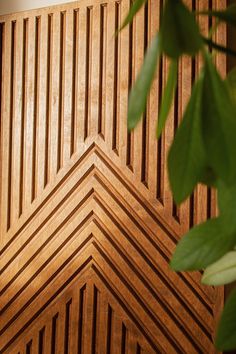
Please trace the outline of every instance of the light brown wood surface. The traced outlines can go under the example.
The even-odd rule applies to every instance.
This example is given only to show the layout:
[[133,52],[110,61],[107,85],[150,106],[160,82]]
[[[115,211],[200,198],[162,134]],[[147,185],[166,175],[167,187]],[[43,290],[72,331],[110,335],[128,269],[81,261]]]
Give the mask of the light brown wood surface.
[[[223,290],[200,285],[201,273],[176,274],[169,269],[168,262],[181,235],[193,225],[216,213],[214,192],[199,186],[192,197],[180,207],[175,206],[169,189],[166,165],[167,153],[190,93],[193,80],[202,61],[185,58],[180,63],[177,94],[162,138],[157,142],[155,132],[158,110],[169,64],[166,58],[162,59],[150,95],[143,120],[134,132],[128,133],[126,124],[128,92],[138,73],[148,44],[159,25],[162,1],[150,0],[136,17],[132,25],[115,37],[114,33],[129,10],[129,0],[116,1],[83,0],[73,3],[0,17],[1,61],[1,202],[0,206],[1,264],[1,307],[0,352],[12,354],[35,353],[127,354],[152,353],[215,353],[213,339],[216,325],[223,301]],[[197,9],[208,8],[209,1],[187,1],[187,4]],[[216,35],[219,43],[225,43],[226,28],[220,27]],[[225,74],[225,58],[219,54],[216,59],[220,71]],[[225,7],[225,0],[212,0],[213,7]],[[206,18],[199,23],[206,32],[209,24]]]

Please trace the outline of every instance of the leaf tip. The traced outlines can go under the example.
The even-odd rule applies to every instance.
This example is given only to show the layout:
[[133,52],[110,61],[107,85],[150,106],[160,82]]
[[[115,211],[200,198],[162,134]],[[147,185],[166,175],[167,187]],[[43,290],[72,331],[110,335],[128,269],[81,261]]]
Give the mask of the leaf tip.
[[135,127],[134,121],[133,123],[131,119],[128,119],[127,124],[128,133],[129,132],[131,132]]
[[174,255],[172,257],[172,259],[171,259],[169,264],[171,269],[172,270],[176,272],[178,272],[182,271],[181,266],[180,260],[177,258],[175,252]]
[[156,137],[158,140],[161,136],[161,131],[158,125],[157,127],[156,133]]
[[201,283],[204,285],[210,285],[209,282],[209,281],[207,277],[203,275],[201,279]]

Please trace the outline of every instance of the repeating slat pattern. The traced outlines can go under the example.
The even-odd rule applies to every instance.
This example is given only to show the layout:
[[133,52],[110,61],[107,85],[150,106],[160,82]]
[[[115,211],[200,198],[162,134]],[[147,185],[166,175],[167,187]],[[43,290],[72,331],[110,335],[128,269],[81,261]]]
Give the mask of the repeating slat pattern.
[[[215,325],[223,301],[222,290],[199,285],[200,273],[176,274],[170,271],[168,263],[180,235],[191,226],[215,214],[215,194],[200,185],[191,198],[180,207],[176,207],[170,193],[166,168],[167,153],[191,91],[192,83],[200,68],[201,59],[192,60],[185,58],[180,62],[177,93],[164,133],[158,142],[155,135],[156,121],[169,63],[165,57],[161,59],[142,121],[134,132],[128,133],[126,124],[128,93],[138,73],[149,42],[158,27],[163,6],[162,1],[150,0],[135,18],[133,24],[114,36],[130,6],[130,0],[115,1],[83,0],[71,4],[0,17],[1,130],[1,221],[0,225],[1,245],[1,314],[0,343],[1,353],[214,353],[213,340]],[[187,5],[195,9],[208,8],[209,1],[187,1]],[[218,54],[215,61],[224,75],[226,59]],[[222,25],[216,34],[219,43],[225,43],[225,29]],[[225,5],[225,0],[215,0],[210,5],[219,8]],[[204,18],[200,23],[206,33],[211,24]]]

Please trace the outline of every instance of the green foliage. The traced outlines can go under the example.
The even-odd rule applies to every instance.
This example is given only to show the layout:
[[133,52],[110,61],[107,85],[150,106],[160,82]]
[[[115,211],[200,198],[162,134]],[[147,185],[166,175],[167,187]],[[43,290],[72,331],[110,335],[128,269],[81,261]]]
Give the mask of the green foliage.
[[134,17],[141,8],[147,1],[148,0],[134,0],[131,7],[129,12],[124,21],[120,29],[121,30],[128,25],[132,21]]
[[219,324],[218,331],[216,339],[216,345],[218,349],[222,351],[226,351],[231,350],[236,348],[236,322],[235,318],[236,310],[236,288],[232,293],[229,298],[226,302],[224,310]]
[[236,233],[236,184],[232,185],[233,186],[228,186],[224,183],[222,181],[218,181],[218,204],[222,220],[224,224],[224,226],[227,230],[228,231],[232,233]]
[[236,68],[230,71],[230,72],[227,76],[226,84],[228,88],[232,101],[232,102],[236,107]]
[[157,61],[159,53],[159,46],[158,35],[156,35],[153,40],[148,50],[142,67],[135,84],[131,91],[129,99],[128,116],[128,129],[133,129],[137,124],[141,118],[143,112],[145,108],[146,102],[147,97],[153,80],[157,65]]
[[196,83],[193,89],[192,95],[188,104],[181,123],[177,132],[173,143],[170,149],[168,160],[168,164],[169,178],[174,199],[178,204],[183,201],[192,193],[193,189],[204,173],[207,165],[201,130],[201,112],[202,90],[202,79],[199,79]]
[[227,284],[232,282],[236,280],[236,251],[230,251],[217,261],[205,269],[202,279],[202,283],[205,284],[209,285],[216,286]]
[[206,44],[210,47],[216,50],[225,53],[223,54],[228,54],[232,56],[236,56],[236,51],[233,51],[235,50],[228,48],[230,47],[225,47],[212,41],[210,38],[205,38],[207,37],[202,36],[202,38],[205,43]]
[[170,110],[173,99],[174,94],[176,87],[177,77],[177,73],[178,65],[176,60],[172,60],[170,64],[169,72],[166,86],[164,92],[160,110],[159,114],[157,130],[157,137],[159,138],[161,134],[162,130],[164,126]]
[[[158,119],[157,136],[159,137],[164,128],[174,95],[176,84],[178,61],[183,55],[195,56],[200,53],[202,57],[202,69],[201,76],[196,79],[190,98],[170,149],[168,159],[168,167],[170,184],[174,199],[179,204],[191,195],[196,184],[200,182],[208,186],[214,186],[218,193],[219,216],[192,228],[181,240],[177,246],[171,262],[172,269],[179,271],[188,271],[205,269],[202,279],[203,283],[213,285],[225,284],[236,280],[236,67],[229,73],[226,80],[222,79],[215,66],[214,57],[209,52],[209,48],[231,55],[236,55],[234,50],[212,41],[211,36],[214,29],[210,29],[209,36],[205,37],[201,32],[193,14],[184,4],[183,0],[166,0],[159,33],[154,39],[146,55],[143,66],[130,95],[128,114],[128,128],[133,129],[141,118],[156,69],[158,58],[162,53],[171,59],[171,63],[166,87],[164,91]],[[236,348],[236,289],[227,302],[220,321],[216,342],[218,350],[230,350]],[[236,25],[236,5],[220,11],[205,11],[197,14],[217,17],[216,27],[221,20],[231,25]],[[136,0],[131,8],[130,13],[124,22],[123,27],[129,23],[145,1]]]
[[161,38],[161,46],[164,53],[170,57],[176,59],[180,57],[181,55],[186,54],[194,55],[200,50],[203,44],[200,33],[199,28],[193,16],[185,6],[182,1],[178,0],[167,0],[165,5],[164,12],[161,24],[161,28],[160,32]]
[[212,169],[208,166],[205,166],[207,167],[203,170],[199,180],[200,183],[204,184],[209,187],[213,187],[216,188],[217,178],[215,174]]
[[229,24],[236,26],[236,5],[230,5],[226,10],[218,11],[203,11],[199,12],[199,14],[211,16],[213,16],[217,18],[222,21],[224,21]]
[[214,262],[221,257],[232,248],[235,244],[236,239],[235,234],[228,233],[221,221],[220,217],[206,221],[206,222],[194,227],[181,239],[177,246],[173,258],[172,256],[171,265],[172,269],[177,271],[196,270],[203,269]]
[[233,183],[236,177],[236,141],[235,137],[236,127],[236,120],[234,114],[234,108],[228,91],[225,83],[221,78],[212,62],[210,56],[206,54],[205,57],[205,62],[203,84],[202,107],[202,128],[203,138],[209,163],[215,173],[223,180],[227,183]]

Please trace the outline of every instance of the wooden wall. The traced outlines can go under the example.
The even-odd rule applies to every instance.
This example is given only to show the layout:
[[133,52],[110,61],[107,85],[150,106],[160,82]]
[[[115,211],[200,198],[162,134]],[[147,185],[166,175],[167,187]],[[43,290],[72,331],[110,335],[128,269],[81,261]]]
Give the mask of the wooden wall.
[[[1,318],[0,343],[1,353],[192,353],[215,353],[212,338],[223,301],[223,290],[200,286],[200,273],[176,274],[169,269],[168,263],[179,238],[189,227],[206,219],[216,213],[215,193],[199,185],[192,197],[179,208],[173,202],[169,188],[166,167],[167,153],[190,93],[193,80],[198,72],[202,61],[184,58],[179,65],[178,88],[165,132],[158,142],[154,133],[162,91],[167,77],[168,60],[163,57],[155,79],[142,122],[133,133],[128,133],[126,123],[128,92],[139,70],[147,46],[159,25],[162,1],[150,0],[137,16],[133,24],[115,37],[114,33],[129,9],[129,0],[116,1],[82,0],[74,3],[0,17],[1,74],[1,202],[0,206],[1,264]],[[208,8],[209,1],[188,1],[188,5],[196,9]],[[221,26],[216,35],[218,43],[226,43],[226,30]],[[218,54],[215,61],[224,75],[226,66],[225,58]],[[212,7],[225,7],[225,0],[212,0]],[[201,18],[201,26],[206,33],[211,23]]]

